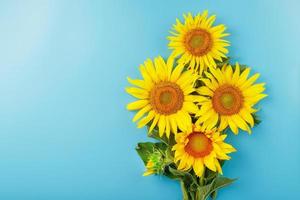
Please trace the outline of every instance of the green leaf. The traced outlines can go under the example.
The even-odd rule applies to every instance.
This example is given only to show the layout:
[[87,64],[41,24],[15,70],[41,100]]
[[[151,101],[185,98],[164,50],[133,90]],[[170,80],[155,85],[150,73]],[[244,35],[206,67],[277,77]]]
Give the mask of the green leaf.
[[138,143],[136,150],[139,155],[143,161],[145,165],[147,164],[149,156],[156,150],[163,152],[167,149],[167,146],[163,143],[159,143],[146,142],[142,143]]
[[212,193],[217,191],[218,189],[222,188],[231,184],[236,180],[238,179],[230,179],[226,177],[217,177],[212,184],[211,190],[210,191],[207,196],[207,197],[212,194]]

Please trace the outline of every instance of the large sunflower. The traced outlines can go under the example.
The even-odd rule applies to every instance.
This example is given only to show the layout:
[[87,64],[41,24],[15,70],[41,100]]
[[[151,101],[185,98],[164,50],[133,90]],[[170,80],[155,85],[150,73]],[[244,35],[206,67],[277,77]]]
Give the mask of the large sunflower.
[[216,67],[216,63],[215,60],[221,61],[225,58],[228,51],[225,47],[229,46],[229,42],[221,38],[230,35],[224,32],[226,29],[225,25],[221,24],[216,26],[212,26],[217,16],[213,15],[208,18],[208,12],[204,10],[204,12],[193,17],[191,13],[184,15],[184,24],[178,18],[173,26],[174,31],[169,32],[174,36],[169,36],[168,38],[170,41],[168,47],[173,50],[173,55],[177,57],[177,56],[181,55],[179,62],[184,64],[188,64],[189,68],[201,74],[205,70],[209,67]]
[[166,64],[162,57],[158,57],[154,59],[154,63],[149,59],[145,61],[144,65],[140,65],[140,71],[144,80],[133,80],[128,77],[128,81],[136,87],[130,87],[126,88],[126,91],[133,96],[140,99],[127,105],[127,110],[139,110],[133,119],[134,122],[142,118],[138,123],[138,127],[140,128],[151,122],[149,130],[150,133],[156,125],[158,126],[160,137],[165,133],[169,138],[170,132],[177,133],[177,128],[184,131],[191,123],[191,118],[190,114],[194,114],[198,111],[198,107],[193,103],[198,101],[199,96],[190,95],[196,90],[192,87],[198,76],[189,71],[184,71],[184,65],[177,65],[173,70],[174,58],[170,57]]
[[223,130],[229,126],[233,133],[238,134],[238,128],[251,133],[249,126],[254,127],[254,119],[251,113],[255,113],[257,110],[252,107],[267,95],[262,93],[265,89],[265,83],[253,84],[258,79],[259,75],[258,73],[248,78],[250,72],[250,68],[246,68],[241,72],[238,62],[235,67],[235,72],[230,65],[224,65],[221,71],[219,68],[215,69],[211,68],[210,72],[205,72],[206,78],[200,79],[206,84],[198,89],[199,94],[206,96],[200,103],[201,107],[197,115],[199,118],[197,124],[203,123],[203,127],[212,128],[218,124],[219,130]]
[[228,160],[231,158],[226,154],[236,151],[231,145],[224,142],[226,135],[220,133],[215,130],[206,130],[204,127],[196,126],[194,128],[182,133],[178,133],[175,138],[176,142],[172,149],[175,153],[174,158],[176,163],[178,163],[178,170],[187,170],[193,167],[194,171],[197,176],[201,177],[204,171],[205,167],[213,171],[217,171],[222,174],[222,169],[220,165],[219,160]]

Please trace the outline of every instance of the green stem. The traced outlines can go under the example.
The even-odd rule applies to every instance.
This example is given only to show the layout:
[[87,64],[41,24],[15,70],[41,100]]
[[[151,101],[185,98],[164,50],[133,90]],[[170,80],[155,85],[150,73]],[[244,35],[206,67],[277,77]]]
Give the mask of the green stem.
[[200,186],[203,186],[204,184],[204,176],[201,176],[199,182]]
[[216,200],[217,196],[217,191],[218,190],[214,191],[211,195],[212,200]]
[[199,184],[200,186],[204,186],[205,184],[205,179],[204,181],[205,175],[205,169],[207,168],[204,168],[204,171],[201,177],[200,176]]
[[182,192],[183,196],[183,200],[191,200],[189,199],[189,195],[188,188],[184,185],[186,184],[182,181],[180,181]]
[[182,192],[183,196],[183,200],[198,200],[197,195],[197,193],[190,190],[190,185],[185,184],[184,181],[180,181]]

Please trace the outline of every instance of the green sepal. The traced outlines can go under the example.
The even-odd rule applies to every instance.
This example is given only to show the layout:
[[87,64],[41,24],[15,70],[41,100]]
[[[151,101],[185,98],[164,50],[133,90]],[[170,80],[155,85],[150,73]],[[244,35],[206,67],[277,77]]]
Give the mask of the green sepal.
[[259,117],[256,113],[253,113],[251,114],[254,120],[254,124],[255,126],[260,124],[261,122],[260,118]]
[[230,57],[226,57],[228,58],[225,58],[221,61],[217,61],[216,63],[217,67],[222,68],[224,64],[231,64],[229,63],[231,58]]
[[205,185],[197,188],[196,194],[195,197],[196,200],[206,200],[209,196],[212,186],[212,184],[207,184],[209,185]]
[[166,138],[168,137],[164,134],[161,138],[160,134],[159,136],[159,132],[157,128],[155,128],[150,132],[148,132],[148,137],[150,137],[166,144],[166,145],[170,145],[171,146],[175,144],[174,134],[172,134],[171,133],[170,138]]
[[[212,171],[207,168],[206,167],[204,174],[204,178],[203,178],[205,183],[207,184],[212,182],[212,180],[213,182],[215,178],[219,176],[219,173],[217,172]],[[220,165],[222,168],[225,163],[225,160],[219,160]]]
[[169,177],[169,178],[181,180],[186,179],[192,180],[194,179],[192,175],[189,172],[192,170],[186,171],[178,170],[176,169],[176,165],[173,163],[170,164],[170,165],[165,168],[165,173],[163,174]]
[[161,142],[156,143],[150,142],[145,142],[143,143],[138,143],[136,150],[139,155],[143,161],[145,165],[147,164],[149,157],[154,151],[159,151],[163,153],[166,151],[167,147],[167,145]]

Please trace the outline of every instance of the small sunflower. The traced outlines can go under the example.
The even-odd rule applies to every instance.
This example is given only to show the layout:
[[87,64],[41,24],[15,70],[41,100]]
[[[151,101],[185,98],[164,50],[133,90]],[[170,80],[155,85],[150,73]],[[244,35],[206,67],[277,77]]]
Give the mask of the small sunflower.
[[164,160],[162,155],[161,152],[157,151],[154,151],[149,157],[147,163],[145,167],[146,167],[146,171],[144,172],[143,176],[148,176],[154,174],[161,174],[164,168]]
[[171,132],[177,134],[177,129],[184,130],[192,124],[190,114],[194,114],[198,111],[198,107],[194,104],[200,96],[198,95],[195,96],[190,93],[195,91],[193,86],[195,81],[198,77],[190,71],[184,71],[184,66],[179,64],[173,69],[174,62],[174,58],[170,56],[166,64],[162,57],[158,57],[154,59],[154,63],[149,59],[145,61],[144,65],[140,65],[140,71],[144,80],[133,80],[128,77],[128,81],[136,87],[130,87],[126,88],[126,91],[133,96],[140,99],[127,105],[127,110],[139,110],[133,119],[134,122],[142,118],[138,123],[138,127],[140,128],[151,122],[149,132],[151,132],[154,127],[158,126],[159,134],[161,136],[165,133],[168,138]]
[[236,151],[231,145],[224,142],[226,135],[222,134],[215,130],[208,130],[203,127],[195,126],[194,128],[182,133],[177,134],[175,138],[176,142],[172,149],[175,153],[174,158],[176,163],[179,163],[178,168],[180,170],[188,170],[191,168],[193,168],[196,175],[201,177],[204,171],[205,167],[215,172],[217,171],[222,174],[222,169],[220,165],[219,160],[228,160],[231,158],[226,154]]
[[248,78],[250,72],[250,68],[246,68],[241,72],[238,62],[235,67],[235,72],[230,65],[224,65],[222,69],[210,69],[210,73],[205,71],[206,78],[200,79],[206,84],[198,89],[198,93],[207,97],[202,100],[203,101],[198,104],[202,106],[197,114],[199,118],[196,123],[198,124],[203,123],[203,127],[212,128],[218,124],[219,130],[223,130],[229,126],[233,133],[238,134],[238,128],[251,133],[249,126],[254,127],[254,119],[252,114],[258,111],[252,107],[267,95],[262,93],[265,89],[265,83],[254,84],[260,75],[258,73]]
[[181,55],[178,62],[188,65],[190,69],[199,73],[200,74],[209,67],[216,67],[216,63],[215,60],[222,62],[228,52],[226,47],[229,46],[229,42],[221,38],[230,35],[224,32],[226,29],[225,25],[221,24],[213,26],[216,16],[215,15],[208,17],[208,12],[204,10],[204,12],[193,17],[191,13],[184,15],[184,24],[178,19],[176,20],[176,24],[172,25],[174,30],[170,32],[173,35],[168,37],[170,41],[168,47],[173,50],[173,55],[176,57]]

